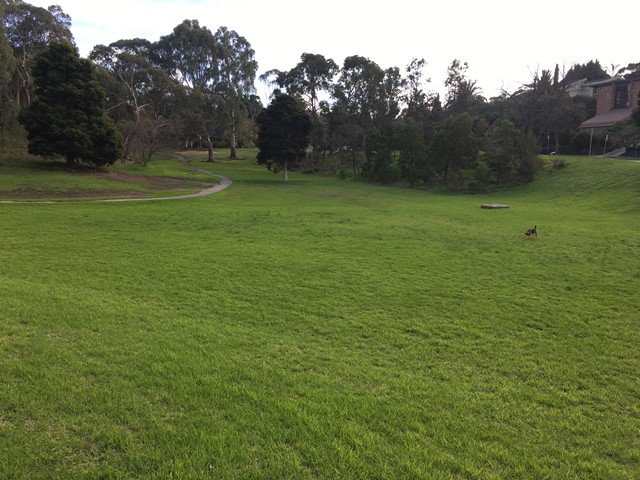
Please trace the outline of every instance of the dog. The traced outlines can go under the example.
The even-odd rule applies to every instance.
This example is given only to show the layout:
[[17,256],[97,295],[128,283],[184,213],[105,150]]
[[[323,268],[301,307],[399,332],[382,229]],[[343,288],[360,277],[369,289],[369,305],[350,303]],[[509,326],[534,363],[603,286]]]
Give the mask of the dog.
[[525,236],[529,237],[527,238],[537,237],[537,226],[534,226],[534,228],[530,229],[525,232]]

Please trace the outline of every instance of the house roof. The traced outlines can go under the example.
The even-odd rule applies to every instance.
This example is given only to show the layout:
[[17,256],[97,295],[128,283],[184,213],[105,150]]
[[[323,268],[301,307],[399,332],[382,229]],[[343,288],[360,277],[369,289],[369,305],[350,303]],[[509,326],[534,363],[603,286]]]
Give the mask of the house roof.
[[580,126],[581,129],[610,127],[620,122],[631,118],[632,108],[617,108],[599,115],[598,115],[583,122]]

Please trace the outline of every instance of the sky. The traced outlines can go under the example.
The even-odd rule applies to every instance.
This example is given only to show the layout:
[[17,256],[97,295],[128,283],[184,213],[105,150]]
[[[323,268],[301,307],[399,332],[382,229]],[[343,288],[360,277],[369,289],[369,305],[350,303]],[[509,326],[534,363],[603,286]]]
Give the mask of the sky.
[[[321,54],[341,65],[346,57],[356,55],[367,57],[383,68],[398,67],[402,72],[414,57],[428,62],[423,74],[432,81],[426,85],[426,90],[444,94],[448,67],[455,58],[468,63],[467,77],[475,81],[487,99],[505,90],[512,93],[521,85],[530,83],[535,73],[545,69],[553,71],[556,64],[565,72],[574,64],[598,59],[605,69],[640,61],[640,50],[631,26],[640,16],[640,3],[635,0],[620,0],[614,3],[617,14],[606,9],[607,4],[568,0],[538,0],[534,2],[521,2],[516,0],[446,1],[391,0],[387,2],[351,0],[326,0],[311,2],[288,0],[113,0],[106,1],[70,0],[24,0],[33,5],[44,7],[56,3],[72,18],[72,32],[81,55],[86,57],[95,45],[111,43],[121,39],[144,38],[153,42],[168,34],[185,19],[194,19],[214,32],[222,25],[245,37],[253,47],[260,74],[270,69],[289,70],[295,66],[303,53]],[[259,80],[256,84],[257,93],[265,100],[269,90]]]

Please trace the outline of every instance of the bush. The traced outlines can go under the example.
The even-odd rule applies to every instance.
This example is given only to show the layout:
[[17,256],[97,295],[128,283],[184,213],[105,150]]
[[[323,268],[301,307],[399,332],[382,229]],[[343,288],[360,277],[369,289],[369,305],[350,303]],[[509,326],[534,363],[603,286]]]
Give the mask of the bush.
[[575,135],[571,143],[571,153],[575,155],[588,155],[591,146],[591,152],[599,152],[601,153],[604,147],[605,139],[605,134],[600,132],[594,132],[592,137],[591,131],[584,131]]
[[566,167],[567,165],[566,161],[562,159],[556,158],[554,158],[551,165],[553,169],[562,169]]

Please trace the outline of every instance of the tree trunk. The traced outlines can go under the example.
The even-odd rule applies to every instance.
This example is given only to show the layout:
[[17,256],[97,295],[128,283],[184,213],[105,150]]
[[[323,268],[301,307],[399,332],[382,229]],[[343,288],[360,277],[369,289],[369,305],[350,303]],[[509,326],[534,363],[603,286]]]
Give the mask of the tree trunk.
[[231,149],[230,155],[230,159],[237,159],[237,136],[236,131],[235,112],[233,109],[231,113],[232,122],[230,139]]
[[213,144],[209,137],[207,137],[208,153],[208,158],[207,162],[214,162],[214,155],[213,148]]
[[356,153],[355,149],[352,148],[351,150],[352,156],[352,167],[354,174],[356,177],[358,176],[357,165]]
[[288,182],[288,164],[286,160],[285,159],[284,166],[284,175],[283,182]]

